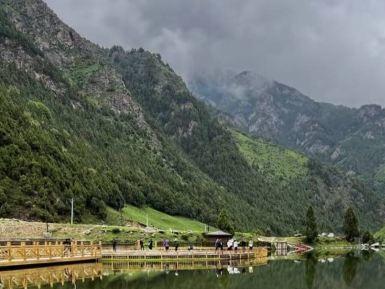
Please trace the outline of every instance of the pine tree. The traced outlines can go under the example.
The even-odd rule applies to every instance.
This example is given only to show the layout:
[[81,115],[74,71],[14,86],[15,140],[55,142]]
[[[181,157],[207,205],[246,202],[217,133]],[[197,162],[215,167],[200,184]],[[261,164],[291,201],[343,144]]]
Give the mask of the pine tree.
[[317,228],[316,220],[314,214],[313,208],[310,206],[308,209],[306,216],[306,241],[309,243],[314,243],[316,240],[318,235]]
[[343,227],[345,234],[346,240],[349,242],[353,242],[355,238],[359,237],[360,235],[358,227],[358,221],[355,214],[353,209],[351,207],[347,209],[347,210],[344,217],[344,223]]
[[368,231],[366,231],[362,236],[362,243],[367,244],[372,244],[376,241],[375,240],[372,234]]
[[218,216],[217,223],[218,228],[232,234],[234,234],[234,228],[230,222],[230,221],[226,212],[227,211],[222,210],[221,211]]

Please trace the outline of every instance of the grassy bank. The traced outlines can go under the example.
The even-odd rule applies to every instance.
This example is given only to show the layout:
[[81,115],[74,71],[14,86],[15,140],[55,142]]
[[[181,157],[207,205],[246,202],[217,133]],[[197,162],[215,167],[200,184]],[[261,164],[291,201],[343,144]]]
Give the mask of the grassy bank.
[[338,255],[345,254],[355,249],[357,249],[357,245],[347,242],[345,239],[336,237],[337,238],[334,238],[320,237],[314,247],[315,253],[322,256],[323,255],[327,256],[332,255]]
[[206,224],[190,219],[182,217],[169,215],[149,207],[140,208],[129,205],[124,207],[121,213],[113,210],[109,209],[109,223],[119,224],[123,221],[124,222],[131,221],[135,222],[139,224],[145,225],[162,230],[179,231],[189,231],[201,233],[205,231]]
[[74,225],[59,223],[48,223],[48,236],[47,233],[47,224],[40,222],[29,222],[12,219],[0,219],[0,240],[25,239],[43,239],[47,237],[61,239],[70,238],[80,240],[84,240],[101,241],[105,243],[109,243],[113,240],[117,240],[122,243],[134,243],[140,239],[147,240],[151,239],[156,240],[161,240],[165,238],[172,240],[176,238],[182,243],[194,242],[203,242],[202,232],[189,232],[153,230],[148,230],[144,228],[129,226],[82,224],[74,224]]

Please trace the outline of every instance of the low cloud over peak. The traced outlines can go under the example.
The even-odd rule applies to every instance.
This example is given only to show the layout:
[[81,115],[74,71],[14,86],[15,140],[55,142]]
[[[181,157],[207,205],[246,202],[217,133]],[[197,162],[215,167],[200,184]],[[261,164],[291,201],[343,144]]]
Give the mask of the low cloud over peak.
[[148,0],[45,0],[65,22],[91,40],[107,47],[117,44],[127,49],[140,46],[158,53],[187,79],[195,74],[214,69],[252,70],[266,76],[295,87],[317,100],[352,106],[357,106],[367,103],[378,103],[385,106],[385,36],[385,2],[378,0],[359,1],[355,0],[300,0],[296,1],[280,0],[246,0],[242,1],[228,0],[203,0],[191,1],[169,0],[152,1]]

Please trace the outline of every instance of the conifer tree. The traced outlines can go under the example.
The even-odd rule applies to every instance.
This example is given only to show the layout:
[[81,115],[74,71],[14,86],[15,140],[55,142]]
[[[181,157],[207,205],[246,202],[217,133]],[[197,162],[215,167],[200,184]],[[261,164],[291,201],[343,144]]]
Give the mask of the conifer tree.
[[346,212],[344,218],[344,223],[343,227],[346,239],[349,242],[353,242],[355,238],[359,237],[360,235],[358,227],[358,221],[353,209],[349,207]]
[[218,216],[217,223],[218,228],[232,234],[234,234],[234,228],[230,222],[230,221],[226,212],[227,211],[222,210],[221,211]]
[[310,206],[308,209],[306,216],[306,241],[309,243],[313,243],[316,241],[318,234],[317,230],[317,226],[315,217],[314,212],[312,207]]

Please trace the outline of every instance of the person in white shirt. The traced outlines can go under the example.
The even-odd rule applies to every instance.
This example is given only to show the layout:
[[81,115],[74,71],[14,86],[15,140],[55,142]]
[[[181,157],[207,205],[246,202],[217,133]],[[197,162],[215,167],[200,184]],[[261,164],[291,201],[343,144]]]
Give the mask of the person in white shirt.
[[229,239],[227,243],[227,246],[228,250],[232,250],[234,240],[233,242],[233,239]]
[[234,243],[234,250],[238,250],[238,245],[239,245],[238,241],[234,240],[233,245]]

